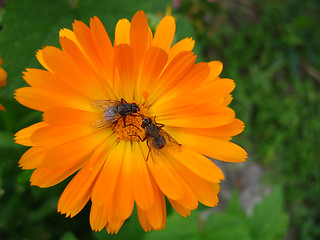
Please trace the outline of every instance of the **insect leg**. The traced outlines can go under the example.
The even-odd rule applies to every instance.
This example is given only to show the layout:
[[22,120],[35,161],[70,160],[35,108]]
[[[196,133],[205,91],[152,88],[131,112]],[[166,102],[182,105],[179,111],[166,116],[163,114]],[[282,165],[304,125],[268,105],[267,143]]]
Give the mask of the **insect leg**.
[[[146,157],[146,162],[147,162],[150,152],[150,146],[148,140],[147,142],[148,150],[147,159]],[[154,163],[154,160],[153,161]]]
[[[140,132],[142,130],[137,126],[133,124],[129,124],[127,125],[125,121],[126,117],[121,118],[123,119],[124,127],[132,126],[136,127]],[[134,114],[133,116],[135,116]]]

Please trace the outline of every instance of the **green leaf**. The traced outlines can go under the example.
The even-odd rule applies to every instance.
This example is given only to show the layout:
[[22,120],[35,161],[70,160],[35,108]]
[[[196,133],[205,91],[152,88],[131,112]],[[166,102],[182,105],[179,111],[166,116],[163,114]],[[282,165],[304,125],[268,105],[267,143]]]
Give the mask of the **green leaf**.
[[205,228],[203,229],[204,235],[204,239],[225,240],[235,240],[233,239],[242,240],[250,240],[255,239],[250,237],[250,229],[249,229],[247,216],[245,212],[241,207],[239,195],[237,191],[233,190],[232,194],[225,212],[215,212],[211,214],[208,218],[206,222]]
[[257,240],[250,237],[250,231],[247,222],[242,220],[244,219],[241,216],[232,214],[225,212],[227,213],[216,212],[211,215],[208,220],[206,226],[204,230],[204,239],[225,240]]
[[62,236],[61,240],[78,240],[78,239],[73,232],[69,231],[67,232]]
[[12,148],[16,146],[13,140],[13,135],[11,133],[3,131],[0,131],[0,149],[3,148]]
[[17,88],[26,85],[22,79],[22,71],[27,67],[39,67],[35,55],[36,51],[49,44],[54,45],[58,45],[58,32],[61,27],[70,27],[74,17],[71,6],[68,0],[59,0],[55,1],[45,0],[16,0],[14,1],[9,1],[5,9],[5,13],[3,19],[3,29],[0,35],[0,47],[1,45],[0,55],[3,59],[4,64],[2,65],[8,74],[8,85],[4,88],[1,94],[5,97],[9,98],[13,97],[13,91]]
[[125,0],[109,1],[87,0],[72,1],[68,0],[58,0],[54,1],[48,0],[16,0],[8,2],[3,19],[3,29],[0,34],[0,55],[3,59],[3,68],[8,72],[8,86],[6,86],[1,94],[1,98],[12,98],[14,90],[27,84],[22,79],[22,72],[26,67],[39,68],[40,66],[36,59],[35,54],[37,50],[49,45],[58,46],[59,34],[59,29],[64,28],[71,28],[72,24],[75,19],[88,23],[90,18],[94,16],[98,16],[104,24],[111,38],[113,40],[115,24],[121,18],[126,18],[131,19],[134,14],[137,10],[154,11],[165,11],[165,6],[171,1],[151,0],[147,1],[143,0],[133,0],[129,1]]
[[182,217],[175,212],[169,216],[168,215],[166,226],[164,230],[158,231],[153,231],[150,233],[146,234],[144,239],[147,240],[160,240],[164,239],[168,240],[172,239],[177,240],[197,240],[201,239],[200,234],[198,229],[199,221],[199,216],[198,212],[195,211],[190,214],[192,215],[187,218],[187,219]]
[[249,220],[250,220],[250,227],[252,234],[253,239],[258,240],[266,240],[281,239],[284,235],[288,226],[288,215],[284,211],[282,206],[283,202],[282,195],[282,191],[280,187],[276,186],[273,190],[271,194],[263,199],[263,201],[255,206],[253,213]]

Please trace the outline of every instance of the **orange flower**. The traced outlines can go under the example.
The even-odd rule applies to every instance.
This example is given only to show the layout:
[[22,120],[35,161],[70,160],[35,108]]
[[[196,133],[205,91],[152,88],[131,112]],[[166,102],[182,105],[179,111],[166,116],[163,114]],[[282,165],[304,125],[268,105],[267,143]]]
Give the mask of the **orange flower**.
[[[96,16],[90,20],[90,28],[80,21],[74,21],[73,31],[66,29],[60,30],[60,43],[63,50],[53,47],[46,47],[37,53],[38,60],[46,70],[27,69],[23,77],[30,86],[16,90],[16,99],[23,105],[43,112],[43,121],[21,130],[16,135],[16,142],[23,145],[32,146],[22,157],[19,163],[23,169],[35,169],[31,178],[31,184],[41,187],[48,187],[58,183],[77,172],[62,194],[58,204],[58,211],[72,217],[76,215],[91,198],[90,224],[93,230],[99,231],[105,227],[109,233],[118,232],[125,220],[129,218],[136,203],[140,223],[145,231],[164,229],[166,218],[165,195],[177,213],[185,217],[193,210],[197,208],[199,202],[212,207],[218,204],[219,181],[224,178],[222,171],[207,157],[230,162],[243,162],[247,155],[243,149],[229,140],[244,130],[244,124],[236,118],[233,110],[226,106],[232,101],[230,94],[236,86],[232,80],[218,77],[222,70],[222,64],[216,61],[205,63],[195,63],[196,57],[192,51],[195,42],[188,37],[171,46],[175,32],[175,22],[172,16],[165,16],[159,24],[154,35],[148,26],[146,15],[141,11],[136,13],[131,22],[126,19],[120,19],[116,26],[114,43],[112,44],[100,20]],[[122,110],[129,110],[125,114]]]
[[[5,86],[6,86],[7,73],[6,72],[1,66],[0,69],[0,87]],[[5,109],[0,103],[0,110],[5,110]],[[0,58],[0,65],[4,64],[3,63],[1,57]],[[1,91],[1,87],[0,89]]]

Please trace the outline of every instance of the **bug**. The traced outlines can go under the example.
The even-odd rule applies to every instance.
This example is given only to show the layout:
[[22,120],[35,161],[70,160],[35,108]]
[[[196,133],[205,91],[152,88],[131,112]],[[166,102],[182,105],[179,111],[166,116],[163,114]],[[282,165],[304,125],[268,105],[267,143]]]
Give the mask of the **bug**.
[[97,127],[103,127],[113,125],[113,129],[115,127],[118,122],[121,118],[123,119],[124,127],[126,127],[131,125],[133,124],[126,125],[125,119],[127,115],[135,116],[139,116],[140,115],[135,115],[133,114],[138,113],[140,110],[139,106],[135,103],[127,103],[122,97],[120,101],[116,100],[97,100],[93,102],[93,105],[99,108],[104,112],[103,117],[101,120],[97,121],[94,125]]
[[139,136],[138,136],[143,143],[146,139],[147,141],[147,145],[149,149],[146,160],[147,162],[150,153],[151,151],[151,156],[154,162],[154,154],[158,154],[160,150],[166,147],[169,147],[175,150],[180,150],[182,145],[180,144],[164,130],[161,128],[165,125],[164,124],[156,123],[155,120],[150,119],[152,118],[145,117],[142,120],[142,122],[141,127],[145,129],[145,136],[143,139]]

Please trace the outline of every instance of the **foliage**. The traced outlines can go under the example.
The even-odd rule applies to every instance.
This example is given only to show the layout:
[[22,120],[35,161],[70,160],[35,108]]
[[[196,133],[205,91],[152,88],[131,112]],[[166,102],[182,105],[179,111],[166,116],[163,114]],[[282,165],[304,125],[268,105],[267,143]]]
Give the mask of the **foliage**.
[[320,60],[319,56],[320,50],[320,30],[318,26],[320,6],[320,1],[309,1],[305,2],[286,0],[280,2],[272,0],[260,1],[247,0],[243,1],[208,1],[188,0],[182,2],[179,11],[186,12],[194,27],[208,59],[221,59],[225,67],[223,75],[230,77],[236,81],[237,87],[234,94],[235,102],[234,107],[242,120],[246,123],[246,133],[238,138],[245,142],[245,146],[251,146],[252,156],[254,160],[259,162],[269,169],[270,182],[276,183],[281,182],[285,188],[285,198],[287,207],[292,215],[291,225],[297,232],[297,239],[320,239],[320,231],[318,227],[320,216],[320,180],[319,163],[320,153],[319,123],[320,115],[319,102]]
[[282,193],[280,187],[275,187],[272,193],[268,196],[264,198],[262,202],[256,205],[252,215],[248,216],[241,207],[238,193],[234,191],[225,212],[213,212],[207,217],[202,217],[205,215],[197,212],[191,214],[187,221],[176,213],[169,216],[167,226],[164,231],[153,232],[145,236],[145,240],[175,239],[176,240],[184,239],[191,240],[209,239],[222,240],[274,240],[281,239],[284,235],[286,231],[288,222],[288,215],[283,211]]
[[[196,39],[196,52],[200,60],[221,60],[224,64],[223,75],[236,80],[237,87],[234,93],[235,102],[233,107],[246,125],[245,133],[235,139],[251,152],[251,160],[260,162],[269,172],[267,182],[275,184],[281,183],[284,187],[284,201],[286,208],[290,213],[290,224],[296,239],[320,239],[320,231],[318,227],[320,216],[320,161],[319,139],[320,125],[319,90],[320,70],[320,29],[317,24],[320,20],[320,2],[315,0],[307,1],[290,0],[278,1],[273,0],[259,1],[248,0],[231,1],[184,0],[173,13],[177,20],[177,40],[191,36]],[[106,230],[99,233],[91,232],[88,217],[91,206],[87,206],[75,218],[71,219],[57,213],[56,208],[58,198],[69,180],[48,189],[40,189],[30,186],[29,179],[32,171],[21,171],[17,163],[26,148],[14,144],[12,137],[18,130],[38,121],[42,118],[39,113],[23,107],[13,99],[13,91],[25,84],[22,78],[22,71],[28,67],[40,67],[35,58],[36,51],[47,45],[58,46],[58,32],[60,28],[71,28],[72,22],[77,19],[88,23],[91,16],[99,16],[106,27],[111,38],[117,19],[126,17],[130,19],[137,10],[143,9],[155,26],[159,20],[159,12],[163,13],[172,0],[112,0],[108,1],[88,0],[8,0],[4,10],[0,10],[0,55],[4,61],[3,67],[8,71],[8,86],[1,89],[0,101],[6,108],[6,112],[0,112],[0,239],[61,239],[65,240],[84,239],[121,239],[136,238],[156,239],[164,235],[177,238],[192,239],[260,239],[268,240],[279,239],[284,233],[288,219],[281,206],[281,194],[278,188],[259,205],[257,205],[252,216],[247,216],[240,207],[237,195],[234,195],[225,212],[216,212],[204,220],[200,211],[194,211],[187,220],[175,215],[169,216],[165,231],[145,234],[139,225],[136,214],[130,218],[118,235],[107,235]]]

